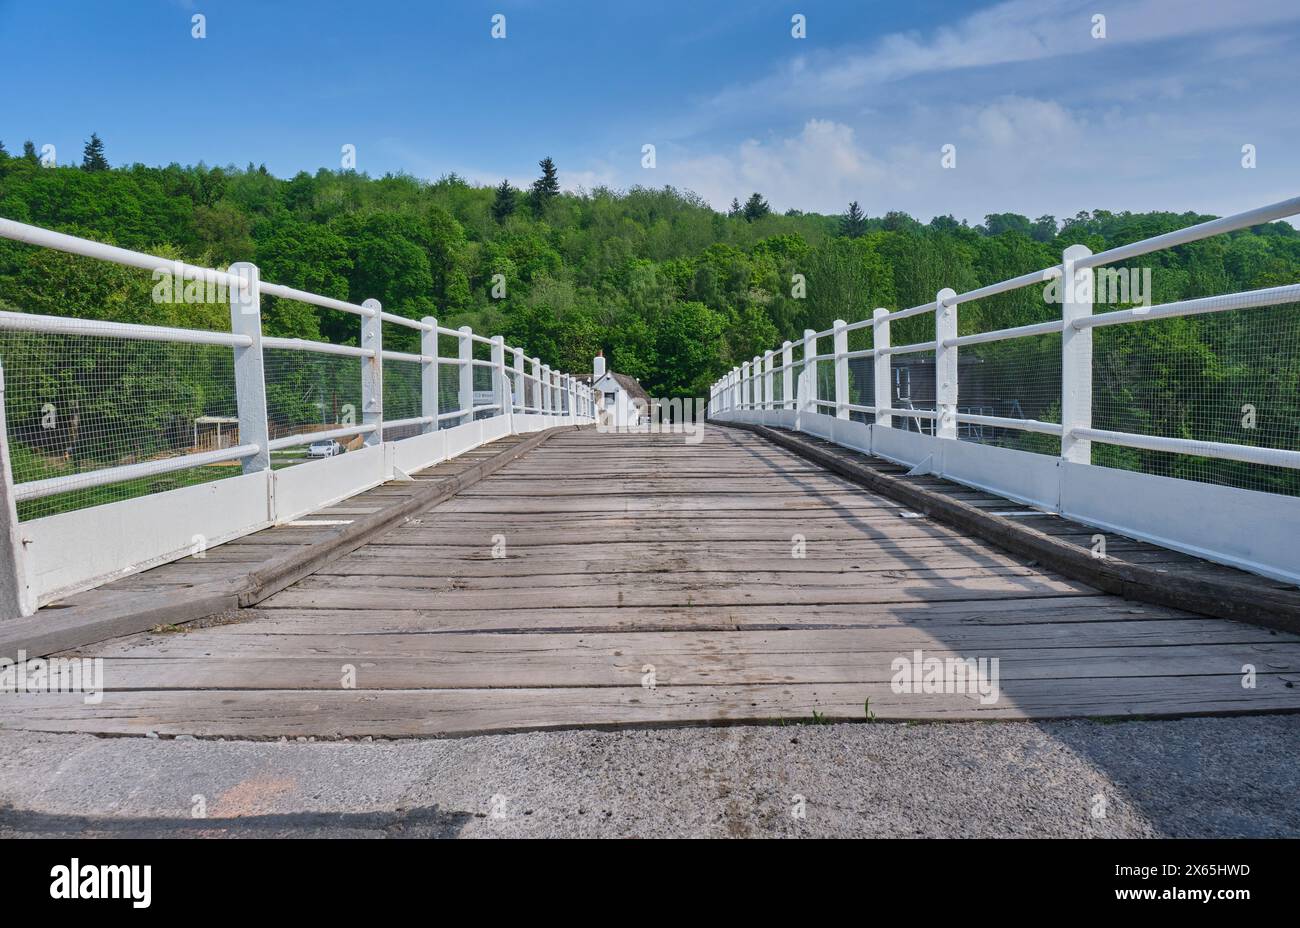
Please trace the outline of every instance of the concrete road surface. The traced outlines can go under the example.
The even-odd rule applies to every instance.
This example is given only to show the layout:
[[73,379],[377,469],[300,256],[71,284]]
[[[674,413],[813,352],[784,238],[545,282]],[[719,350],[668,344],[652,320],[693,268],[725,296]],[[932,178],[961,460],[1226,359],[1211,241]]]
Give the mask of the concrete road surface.
[[1300,714],[1153,722],[973,723],[914,725],[878,723],[618,731],[570,731],[396,742],[241,742],[50,735],[0,731],[0,837],[53,835],[241,837],[304,836],[440,837],[913,836],[1300,836]]

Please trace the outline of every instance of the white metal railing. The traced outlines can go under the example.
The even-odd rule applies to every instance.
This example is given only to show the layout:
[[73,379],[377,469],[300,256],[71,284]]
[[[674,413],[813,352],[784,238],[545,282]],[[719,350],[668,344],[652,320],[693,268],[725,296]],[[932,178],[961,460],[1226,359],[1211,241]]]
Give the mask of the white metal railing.
[[[774,366],[775,351],[741,364],[711,387],[709,407],[717,413],[735,409],[831,408],[840,419],[855,411],[874,415],[876,425],[891,428],[894,415],[928,416],[938,420],[938,438],[956,438],[956,424],[961,421],[1062,436],[1062,458],[1090,464],[1090,440],[1101,440],[1091,422],[1092,345],[1087,335],[1093,328],[1191,315],[1300,302],[1300,284],[1093,314],[1093,268],[1300,213],[1300,197],[1230,216],[1217,219],[1095,254],[1080,244],[1064,251],[1062,264],[963,293],[941,289],[934,302],[898,311],[876,309],[873,318],[851,324],[839,319],[828,330],[804,332],[802,359],[792,360],[790,341],[782,345],[783,362]],[[1020,418],[958,414],[959,384],[956,362],[957,347],[1062,332],[1062,422],[1058,424]],[[936,409],[932,411],[892,409],[877,391],[875,406],[850,403],[848,361],[855,358],[873,358],[877,383],[889,383],[889,358],[895,354],[935,351]],[[958,306],[967,302],[1064,277],[1065,281],[1062,319],[963,336],[957,336]],[[1250,462],[1300,469],[1300,451],[1149,435],[1107,430],[1103,441],[1110,444]],[[773,373],[813,371],[822,360],[834,364],[834,400],[817,399],[815,379],[796,401],[787,388],[779,404],[771,398]],[[935,339],[901,346],[890,346],[888,323],[924,313],[936,313]],[[847,332],[871,326],[874,342],[873,348],[848,352]],[[816,340],[833,337],[834,352],[817,354]]]
[[[501,337],[487,338],[466,327],[447,329],[432,318],[414,320],[384,311],[375,299],[357,304],[263,281],[256,266],[244,262],[222,271],[137,252],[0,218],[0,237],[220,288],[229,296],[231,332],[217,332],[0,311],[0,331],[224,347],[233,349],[233,390],[238,413],[238,446],[203,450],[15,483],[0,406],[0,575],[0,618],[29,613],[50,594],[105,578],[105,571],[69,583],[70,570],[52,571],[63,579],[46,585],[40,578],[52,572],[23,561],[47,520],[63,520],[69,512],[18,523],[16,504],[80,490],[237,460],[244,476],[257,475],[273,481],[271,452],[322,441],[362,436],[364,449],[379,449],[378,468],[343,461],[355,456],[342,455],[300,466],[333,470],[314,470],[327,498],[346,496],[388,478],[509,432],[537,430],[554,424],[594,422],[597,402],[589,386],[507,345]],[[361,363],[360,421],[272,438],[263,350],[353,357]],[[360,317],[358,346],[262,335],[261,296],[272,296]],[[419,415],[384,420],[384,361],[419,365]],[[384,322],[419,332],[420,352],[384,350]],[[458,371],[454,410],[446,411],[440,388],[440,373],[449,368]],[[474,370],[488,370],[491,380],[490,402],[476,401]],[[145,566],[188,552],[145,544]],[[199,520],[181,530],[197,537],[232,536],[240,531],[211,532]],[[242,531],[252,531],[280,516],[294,517],[272,504],[267,519],[248,524]],[[438,336],[456,339],[456,357],[439,355]],[[297,494],[298,484],[285,505],[301,507],[311,494]],[[419,429],[415,436],[393,440],[384,431]],[[474,346],[489,345],[491,359],[475,357]],[[23,372],[9,369],[11,393]],[[333,478],[352,471],[352,485]],[[112,518],[131,520],[130,506]],[[139,556],[127,561],[127,569],[141,567]],[[274,499],[271,483],[258,491]],[[5,358],[0,358],[0,384],[5,376]],[[134,500],[122,500],[101,508],[119,507]],[[470,438],[462,434],[470,426],[478,426]]]
[[[849,432],[818,420],[824,409],[832,420],[850,420],[854,412],[868,417],[872,437],[855,436],[848,440],[888,450],[884,453],[945,460],[950,475],[1063,512],[1075,505],[1059,474],[1046,479],[1029,458],[1044,455],[997,456],[997,467],[1023,467],[1026,473],[992,476],[991,463],[977,456],[1006,449],[958,447],[959,426],[1001,429],[1059,437],[1059,460],[1072,465],[1093,465],[1092,443],[1300,470],[1300,450],[1093,428],[1093,329],[1300,302],[1300,283],[1094,314],[1094,269],[1142,255],[1299,214],[1300,198],[1294,198],[1093,254],[1083,244],[1068,247],[1058,265],[958,294],[949,288],[939,291],[933,302],[896,311],[875,309],[872,318],[850,323],[839,319],[824,331],[806,330],[801,342],[791,342],[737,366],[710,387],[709,409],[715,418],[773,422],[831,437]],[[957,358],[960,347],[1049,335],[1061,334],[1059,422],[959,411],[960,382]],[[992,331],[958,336],[958,314],[961,304],[1051,281],[1061,290],[1061,318]],[[898,408],[891,379],[891,358],[917,352],[934,352],[934,409]],[[1219,559],[1287,579],[1300,578],[1300,557],[1272,558],[1239,533],[1240,548],[1251,555],[1225,554]],[[935,314],[934,339],[899,346],[890,343],[890,323],[922,314]],[[851,402],[849,362],[860,357],[873,359],[872,404]],[[920,432],[940,442],[903,450],[898,419],[933,422]],[[1216,547],[1185,539],[1171,528],[1164,536],[1151,529],[1148,537],[1214,557]],[[818,399],[818,366],[833,366],[832,399]],[[848,351],[848,332],[871,328],[872,348]],[[1204,502],[1229,488],[1195,483]],[[1276,505],[1288,509],[1298,500],[1275,493]],[[819,354],[818,340],[832,338],[833,351]],[[1145,525],[1112,520],[1141,536]],[[780,400],[775,399],[776,377],[781,385]]]

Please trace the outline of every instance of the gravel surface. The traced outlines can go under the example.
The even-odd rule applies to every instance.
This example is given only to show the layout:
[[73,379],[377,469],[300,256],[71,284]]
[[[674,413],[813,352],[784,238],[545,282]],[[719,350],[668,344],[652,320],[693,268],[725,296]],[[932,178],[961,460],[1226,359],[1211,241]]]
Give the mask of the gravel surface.
[[31,835],[174,836],[579,837],[924,836],[1300,836],[1300,714],[1172,721],[936,724],[844,724],[617,731],[571,731],[400,742],[253,742],[144,739],[0,732],[0,838]]

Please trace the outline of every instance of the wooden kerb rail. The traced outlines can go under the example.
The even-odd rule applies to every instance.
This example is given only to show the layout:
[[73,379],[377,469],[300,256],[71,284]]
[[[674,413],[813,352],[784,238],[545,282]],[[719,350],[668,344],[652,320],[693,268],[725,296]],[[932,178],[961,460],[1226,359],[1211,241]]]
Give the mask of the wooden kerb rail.
[[0,624],[0,657],[14,658],[21,649],[29,659],[157,627],[190,622],[238,608],[253,606],[404,522],[472,486],[546,442],[552,435],[576,426],[560,426],[530,435],[452,476],[418,489],[402,502],[360,518],[338,532],[312,544],[296,546],[231,579],[172,591],[126,592],[114,596],[112,586],[87,594],[87,604],[43,611],[31,617]]
[[1237,582],[1218,576],[1202,576],[1193,571],[1175,568],[1160,570],[1114,557],[1096,557],[1090,549],[1062,542],[1019,521],[1002,517],[878,469],[866,455],[797,433],[755,424],[716,421],[711,424],[748,430],[864,487],[898,501],[930,517],[1020,555],[1035,558],[1041,565],[1106,592],[1137,600],[1293,632],[1300,631],[1300,592],[1248,580]]

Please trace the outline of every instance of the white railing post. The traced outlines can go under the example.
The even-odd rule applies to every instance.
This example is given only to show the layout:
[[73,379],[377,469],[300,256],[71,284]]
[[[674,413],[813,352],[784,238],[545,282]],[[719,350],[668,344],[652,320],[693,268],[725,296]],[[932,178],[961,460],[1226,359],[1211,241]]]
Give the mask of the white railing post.
[[475,420],[474,408],[474,391],[473,387],[474,377],[472,330],[470,326],[463,326],[458,329],[459,407],[462,413],[460,419],[461,425]]
[[542,381],[542,370],[539,358],[533,357],[530,362],[532,377],[532,388],[534,413],[540,415],[544,413]]
[[763,389],[764,409],[769,410],[775,409],[773,389],[774,379],[774,351],[768,350],[764,355],[763,365],[764,371],[764,385]]
[[243,460],[242,469],[244,474],[270,470],[269,429],[267,410],[260,310],[260,272],[256,265],[246,262],[232,264],[229,272],[238,279],[229,288],[232,333],[251,337],[252,344],[234,348],[234,373],[241,444],[255,444],[259,446],[258,453]]
[[873,404],[876,408],[875,424],[885,427],[892,427],[892,416],[886,410],[892,407],[891,357],[887,349],[890,347],[890,322],[888,318],[889,311],[884,308],[876,308],[873,313],[873,348],[876,352],[873,356],[874,385],[873,390]]
[[438,418],[440,411],[437,319],[425,316],[421,321],[426,327],[421,333],[421,417],[429,420],[421,425],[421,433],[428,434],[437,431],[440,423]]
[[957,304],[948,305],[947,301],[957,295],[951,288],[944,288],[936,295],[935,324],[936,339],[935,358],[936,417],[935,424],[935,433],[938,438],[957,439],[956,409],[958,400],[958,350],[956,345],[945,347],[944,340],[958,337]]
[[363,307],[374,311],[372,316],[362,316],[361,329],[361,346],[374,352],[372,356],[362,359],[362,425],[373,425],[374,429],[364,436],[365,446],[376,446],[383,442],[383,378],[382,337],[382,308],[380,302],[374,299],[363,301]]
[[752,378],[750,372],[751,362],[747,361],[741,364],[741,402],[742,408],[752,408]]
[[815,329],[805,329],[803,343],[803,352],[804,362],[801,374],[801,382],[804,389],[799,390],[798,407],[800,412],[816,413],[819,408],[817,404],[818,381],[817,370],[817,362],[808,360],[817,354]]
[[792,391],[792,379],[793,343],[787,339],[782,346],[781,359],[782,369],[781,373],[782,395],[781,408],[793,408]]
[[844,419],[850,418],[849,404],[851,400],[849,389],[848,340],[847,321],[838,318],[833,324],[834,380],[835,388],[835,414],[837,418]]
[[0,364],[0,524],[0,612],[0,620],[32,615],[37,607],[27,580],[24,560],[25,550],[22,542],[13,489],[13,478],[7,436],[7,427],[5,410],[4,369]]
[[1091,440],[1072,438],[1072,429],[1092,427],[1092,389],[1093,331],[1091,327],[1076,329],[1072,323],[1077,319],[1092,315],[1094,299],[1092,269],[1075,269],[1077,261],[1092,254],[1091,250],[1081,243],[1064,249],[1061,280],[1063,329],[1062,346],[1061,458],[1074,463],[1091,464]]
[[732,408],[736,410],[742,408],[743,400],[742,380],[741,377],[742,372],[740,367],[737,366],[732,369],[731,376]]
[[549,365],[541,365],[541,380],[540,384],[541,392],[541,410],[544,415],[551,415],[552,406],[551,403],[551,373]]
[[512,348],[515,375],[514,380],[514,395],[512,402],[518,409],[520,415],[526,414],[527,399],[524,356],[522,349]]
[[505,417],[505,421],[509,430],[513,432],[512,423],[512,400],[509,388],[509,381],[506,375],[504,337],[498,335],[491,338],[492,386],[494,401],[498,405],[497,414]]

